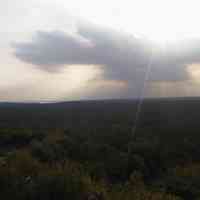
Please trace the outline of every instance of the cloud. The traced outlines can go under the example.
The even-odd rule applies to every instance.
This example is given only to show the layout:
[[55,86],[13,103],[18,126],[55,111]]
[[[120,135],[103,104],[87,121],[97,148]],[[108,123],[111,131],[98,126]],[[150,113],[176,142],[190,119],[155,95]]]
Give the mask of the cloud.
[[149,49],[143,44],[141,42],[130,36],[124,35],[121,33],[92,26],[81,26],[78,30],[77,34],[68,34],[60,31],[46,32],[39,31],[31,42],[14,43],[16,57],[21,60],[35,65],[41,69],[51,72],[57,71],[65,65],[101,65],[105,72],[105,79],[123,80],[136,79],[139,73],[141,74],[141,69],[145,66],[148,61],[149,53]]
[[[183,81],[189,79],[186,67],[189,64],[200,61],[200,40],[186,40],[171,44],[164,49],[160,49],[150,42],[141,38],[137,38],[128,34],[104,28],[89,24],[79,24],[77,28],[76,32],[70,32],[54,31],[50,32],[40,31],[36,32],[32,41],[26,42],[16,42],[13,46],[15,50],[15,56],[20,60],[24,62],[30,63],[42,70],[54,73],[58,71],[67,65],[84,65],[96,65],[101,67],[104,73],[102,79],[107,80],[124,81],[129,83],[127,91],[121,92],[127,95],[132,91],[131,94],[138,95],[144,78],[145,71],[151,56],[151,52],[153,48],[152,68],[150,76],[150,79],[154,81]],[[133,90],[136,91],[134,94]]]

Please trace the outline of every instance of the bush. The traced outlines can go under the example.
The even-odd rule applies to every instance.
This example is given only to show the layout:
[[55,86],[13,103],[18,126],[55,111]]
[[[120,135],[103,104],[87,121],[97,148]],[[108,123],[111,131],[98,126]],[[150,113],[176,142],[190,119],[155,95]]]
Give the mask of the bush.
[[0,143],[1,147],[6,147],[8,146],[17,147],[15,146],[19,147],[25,145],[26,145],[32,140],[33,136],[32,131],[28,130],[21,129],[17,130],[13,129],[9,130],[10,129],[6,130],[1,130],[0,135]]

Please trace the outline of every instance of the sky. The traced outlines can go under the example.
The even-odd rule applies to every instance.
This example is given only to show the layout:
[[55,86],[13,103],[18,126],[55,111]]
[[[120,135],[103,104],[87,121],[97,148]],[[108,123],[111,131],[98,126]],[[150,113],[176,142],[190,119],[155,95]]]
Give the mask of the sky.
[[200,28],[199,24],[200,14],[198,1],[194,0],[153,0],[149,1],[141,0],[124,1],[104,0],[99,1],[93,0],[66,0],[23,0],[17,1],[1,0],[0,5],[0,28],[0,101],[57,101],[91,99],[136,98],[142,95],[146,97],[165,97],[200,96]]

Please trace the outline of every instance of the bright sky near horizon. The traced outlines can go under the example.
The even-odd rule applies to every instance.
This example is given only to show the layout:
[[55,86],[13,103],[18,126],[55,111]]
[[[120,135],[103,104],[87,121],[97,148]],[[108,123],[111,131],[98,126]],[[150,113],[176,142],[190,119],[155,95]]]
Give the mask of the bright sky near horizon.
[[134,98],[140,95],[147,64],[153,50],[153,57],[152,68],[145,95],[150,97],[177,96],[200,96],[200,26],[198,26],[200,15],[199,8],[200,2],[193,0],[153,0],[149,1],[141,0],[124,1],[104,0],[99,1],[93,0],[66,0],[22,0],[18,1],[2,0],[0,4],[0,11],[1,15],[0,22],[1,26],[0,33],[0,101],[39,101],[111,98]]

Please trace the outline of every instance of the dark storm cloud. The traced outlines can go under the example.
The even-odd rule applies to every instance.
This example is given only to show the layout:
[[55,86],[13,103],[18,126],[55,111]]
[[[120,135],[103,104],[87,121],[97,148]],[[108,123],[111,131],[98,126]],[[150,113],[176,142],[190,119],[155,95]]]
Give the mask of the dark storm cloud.
[[[50,32],[38,31],[32,41],[28,42],[19,42],[14,44],[15,52],[15,56],[22,61],[30,63],[45,71],[54,72],[66,65],[86,64],[87,65],[101,65],[104,71],[104,79],[115,80],[124,80],[128,82],[133,82],[137,85],[143,80],[144,72],[151,56],[151,49],[156,48],[153,44],[146,40],[136,38],[127,34],[91,25],[79,25],[76,35],[57,31]],[[194,62],[200,61],[200,41],[183,41],[169,46],[167,50],[163,50],[153,52],[153,58],[151,79],[162,81],[176,81],[188,79],[185,67],[186,65]]]
[[124,35],[120,33],[109,30],[106,30],[92,26],[80,26],[77,35],[71,35],[61,32],[56,31],[54,32],[43,32],[41,31],[36,33],[36,37],[31,42],[25,43],[18,43],[14,44],[16,57],[23,61],[36,65],[43,70],[54,72],[65,65],[81,64],[94,65],[102,65],[104,69],[106,79],[124,80],[136,78],[138,77],[138,73],[141,73],[141,69],[146,65],[148,58],[149,51],[148,46],[143,44],[138,40],[130,36]]

